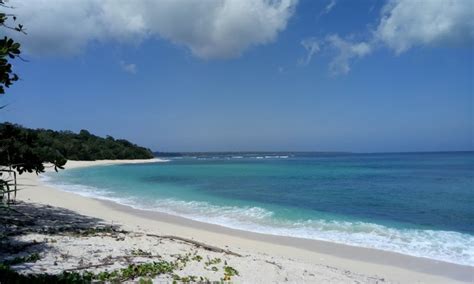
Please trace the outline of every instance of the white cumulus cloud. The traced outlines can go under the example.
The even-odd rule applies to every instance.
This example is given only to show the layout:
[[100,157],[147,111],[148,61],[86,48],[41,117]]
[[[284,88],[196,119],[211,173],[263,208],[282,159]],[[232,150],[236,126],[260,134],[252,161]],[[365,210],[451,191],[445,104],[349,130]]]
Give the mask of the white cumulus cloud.
[[[388,0],[382,9],[376,28],[369,32],[367,39],[363,41],[356,41],[341,37],[336,34],[328,36],[318,44],[317,52],[325,50],[333,51],[335,55],[329,63],[329,69],[332,74],[345,74],[349,72],[351,63],[356,59],[364,57],[368,55],[378,48],[388,48],[399,54],[407,51],[412,48],[428,46],[432,47],[443,46],[468,46],[472,48],[474,44],[474,0]],[[307,52],[307,62],[308,64],[315,53],[311,48],[309,44],[302,44]],[[310,38],[302,42],[318,42],[315,38]]]
[[474,0],[390,0],[383,9],[380,22],[375,32],[375,38],[399,54],[413,47],[429,45],[437,46],[442,45],[450,45],[470,43],[474,40]]
[[15,13],[28,32],[21,40],[29,53],[41,55],[48,54],[76,54],[82,52],[90,42],[101,42],[112,41],[137,43],[148,38],[157,38],[169,40],[175,44],[186,47],[196,56],[203,58],[225,58],[238,56],[249,47],[269,43],[275,40],[279,32],[285,29],[288,21],[292,15],[298,0],[137,0],[133,1],[117,0],[42,0],[20,1],[11,0],[10,4],[16,7]]

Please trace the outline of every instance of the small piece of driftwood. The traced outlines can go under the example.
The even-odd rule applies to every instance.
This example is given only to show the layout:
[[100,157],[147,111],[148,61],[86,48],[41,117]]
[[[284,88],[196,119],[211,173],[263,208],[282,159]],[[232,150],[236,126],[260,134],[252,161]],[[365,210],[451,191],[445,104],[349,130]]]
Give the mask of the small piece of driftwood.
[[185,242],[190,243],[196,246],[201,247],[207,250],[220,253],[225,253],[231,255],[238,256],[236,257],[241,257],[243,256],[239,254],[229,250],[224,249],[214,246],[210,245],[190,239],[171,235],[162,235],[150,234],[146,234],[146,236],[155,237],[165,239],[177,240]]
[[271,261],[266,260],[264,261],[270,264],[274,265],[281,270],[282,268],[282,266],[281,265],[276,263],[277,262]]
[[118,260],[122,259],[129,260],[135,258],[162,258],[162,256],[160,255],[122,255],[124,256],[109,257],[105,259],[110,260]]
[[65,271],[73,271],[87,269],[92,268],[96,268],[106,266],[112,265],[116,262],[105,262],[107,263],[96,264],[80,266],[75,268],[65,269]]

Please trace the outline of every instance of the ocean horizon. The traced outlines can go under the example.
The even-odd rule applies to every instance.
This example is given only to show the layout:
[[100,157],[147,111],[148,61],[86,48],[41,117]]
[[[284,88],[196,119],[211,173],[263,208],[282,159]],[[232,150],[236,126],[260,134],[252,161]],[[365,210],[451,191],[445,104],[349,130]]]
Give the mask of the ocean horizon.
[[43,180],[63,190],[90,197],[112,201],[139,209],[166,213],[194,220],[252,232],[327,241],[356,246],[383,250],[470,266],[474,266],[474,192],[473,188],[474,152],[427,152],[391,153],[269,152],[203,152],[197,153],[175,153],[166,157],[166,162],[88,167],[44,174]]

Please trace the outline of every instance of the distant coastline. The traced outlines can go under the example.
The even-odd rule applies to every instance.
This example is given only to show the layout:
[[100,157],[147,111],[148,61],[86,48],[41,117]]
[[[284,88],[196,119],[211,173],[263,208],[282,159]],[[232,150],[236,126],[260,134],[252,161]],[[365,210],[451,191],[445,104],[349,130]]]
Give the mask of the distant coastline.
[[169,151],[171,152],[163,151],[156,151],[152,153],[157,157],[181,157],[204,156],[214,155],[217,156],[230,156],[241,155],[243,154],[252,156],[265,155],[285,155],[308,156],[320,156],[343,155],[374,155],[381,154],[379,155],[400,154],[417,154],[452,153],[473,153],[474,150],[454,150],[452,151],[405,151],[397,152],[399,151],[387,152],[366,152],[332,151],[196,151],[198,152],[190,151]]

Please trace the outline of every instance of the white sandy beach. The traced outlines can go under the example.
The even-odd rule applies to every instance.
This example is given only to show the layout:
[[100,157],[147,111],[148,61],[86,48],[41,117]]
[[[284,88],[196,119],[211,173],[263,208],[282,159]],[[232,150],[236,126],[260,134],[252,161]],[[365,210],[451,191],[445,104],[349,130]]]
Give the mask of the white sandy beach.
[[[205,259],[221,259],[239,271],[239,275],[232,278],[235,283],[278,283],[282,282],[295,283],[474,283],[474,267],[463,266],[371,249],[359,248],[319,241],[274,236],[245,232],[193,221],[178,217],[155,212],[142,211],[113,203],[84,197],[57,189],[43,183],[36,174],[22,174],[18,180],[22,190],[18,192],[17,200],[65,208],[84,215],[101,219],[108,223],[121,225],[125,230],[135,232],[135,235],[123,235],[120,240],[95,237],[73,240],[68,237],[57,237],[50,245],[55,248],[46,253],[41,260],[27,267],[29,271],[54,273],[64,269],[77,267],[79,262],[90,263],[107,256],[119,256],[133,248],[137,248],[161,255],[164,259],[171,258],[173,254],[184,253],[200,254]],[[175,240],[161,240],[157,242],[156,238],[148,237],[142,234],[173,235],[191,239],[238,253],[243,257],[214,252]],[[183,275],[203,275],[212,280],[219,280],[222,275],[221,266],[218,271],[209,270],[204,264],[194,263],[182,269]],[[68,161],[66,169],[89,166],[125,163],[159,162],[158,160],[118,161]],[[33,234],[22,238],[31,239],[40,239],[45,237]],[[69,258],[58,261],[58,255],[68,253]]]

